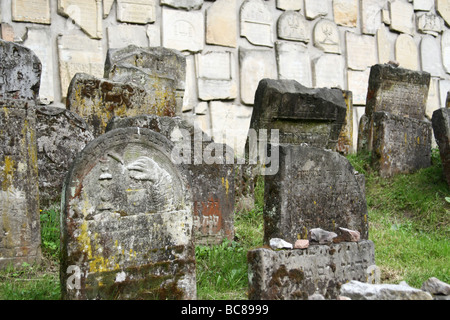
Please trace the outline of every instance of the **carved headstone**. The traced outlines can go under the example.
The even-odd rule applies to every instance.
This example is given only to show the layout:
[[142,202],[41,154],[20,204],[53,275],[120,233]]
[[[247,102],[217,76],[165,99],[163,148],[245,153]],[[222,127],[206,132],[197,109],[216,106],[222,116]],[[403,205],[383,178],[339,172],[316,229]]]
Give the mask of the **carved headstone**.
[[338,153],[332,151],[314,147],[294,145],[285,145],[281,144],[279,148],[279,171],[274,175],[265,175],[264,235],[264,243],[268,243],[271,238],[280,237],[293,244],[297,239],[306,239],[309,229],[318,228],[334,232],[340,227],[358,231],[361,235],[361,239],[368,239],[368,221],[364,187],[364,176],[357,173],[346,158]]
[[85,147],[87,143],[93,140],[94,136],[92,132],[88,130],[88,126],[80,116],[66,109],[49,106],[42,106],[37,108],[36,113],[36,133],[38,150],[37,155],[39,174],[39,195],[41,205],[50,205],[60,201],[60,197],[62,189],[62,185],[70,165],[77,154]]
[[74,22],[90,37],[94,39],[101,39],[103,35],[102,20],[102,0],[94,0],[58,0],[58,13],[64,16],[70,18]]
[[[186,121],[176,117],[162,117],[146,115],[126,118],[115,118],[108,124],[107,131],[117,128],[136,127],[149,129],[158,132],[174,142],[175,146],[190,154],[181,165],[186,169],[188,180],[191,187],[193,196],[194,232],[196,244],[220,244],[224,239],[233,240],[234,234],[234,164],[227,164],[225,160],[226,149],[224,144],[212,142],[210,138],[201,132],[200,128],[191,125]],[[209,163],[208,157],[212,149],[214,149],[218,160],[224,159],[223,163]]]
[[441,108],[433,112],[432,119],[432,125],[435,139],[439,148],[443,169],[444,178],[445,178],[449,186],[450,184],[450,109],[446,108]]
[[240,22],[241,26],[240,35],[246,38],[251,44],[272,47],[273,45],[273,34],[272,30],[273,20],[272,14],[263,0],[247,0],[241,5],[240,12]]
[[317,88],[324,87],[329,87],[327,88],[335,87],[344,88],[344,76],[345,62],[343,57],[339,55],[333,54],[325,54],[312,61],[314,62],[312,63],[313,75],[313,86]]
[[347,27],[357,27],[358,7],[358,0],[333,0],[333,6],[334,20],[336,24],[341,25]]
[[379,172],[382,177],[389,177],[399,173],[410,173],[423,168],[431,166],[431,150],[432,128],[431,124],[429,120],[421,120],[395,115],[385,112],[376,112],[372,114],[373,122],[373,137],[372,160],[372,166]]
[[374,243],[368,239],[360,242],[346,242],[329,245],[313,245],[303,250],[280,250],[276,251],[264,248],[248,251],[249,279],[249,300],[307,300],[309,296],[318,293],[327,299],[336,299],[339,295],[341,285],[351,280],[357,280],[363,282],[367,281],[366,269],[375,264],[374,249]]
[[395,45],[395,57],[396,61],[400,64],[400,67],[413,70],[419,70],[419,65],[418,58],[419,58],[417,46],[412,36],[405,34],[400,34],[397,38]]
[[191,191],[183,168],[173,163],[171,157],[173,144],[161,134],[142,128],[124,128],[110,131],[89,143],[74,161],[63,188],[61,237],[61,286],[63,299],[196,299],[195,260],[192,229],[193,223]]
[[346,39],[347,55],[347,64],[349,69],[355,70],[359,70],[363,71],[377,63],[376,51],[375,38],[371,36],[362,35],[358,35],[352,32],[345,32]]
[[109,49],[106,57],[104,77],[110,80],[127,84],[135,84],[144,87],[148,95],[154,95],[156,103],[155,108],[160,111],[159,115],[181,114],[185,87],[186,69],[186,61],[184,56],[178,51],[161,47],[142,48],[131,45],[124,48],[114,49]]
[[156,0],[117,0],[116,6],[117,10],[117,20],[121,22],[133,23],[138,24],[145,24],[154,22],[156,19]]
[[302,44],[295,43],[291,43],[276,41],[276,53],[279,79],[288,79],[295,80],[307,87],[312,87],[312,73],[311,69],[310,56],[306,46]]
[[282,39],[297,41],[308,43],[310,40],[310,32],[309,27],[306,20],[303,15],[298,12],[294,11],[286,11],[278,18],[277,29],[278,37]]
[[236,1],[220,0],[216,0],[206,11],[206,43],[216,45],[231,47],[237,47],[237,30]]
[[434,77],[440,77],[444,75],[442,71],[443,69],[440,46],[439,41],[432,36],[428,35],[423,36],[420,44],[420,52],[422,71],[428,72]]
[[444,24],[441,18],[436,15],[432,13],[422,13],[424,14],[417,15],[416,18],[418,31],[422,33],[429,34],[434,35],[432,36],[437,36],[442,32]]
[[343,125],[345,121],[346,106],[342,90],[338,89],[314,89],[308,88],[293,80],[277,80],[263,79],[259,84],[255,97],[255,102],[250,127],[258,132],[261,129],[279,129],[279,143],[299,144],[306,143],[310,145],[324,148],[335,149]]
[[389,2],[390,13],[391,21],[390,28],[391,30],[408,34],[413,35],[415,31],[414,18],[414,11],[413,4],[408,3],[401,1],[396,1],[392,2]]
[[332,20],[323,19],[318,21],[314,28],[313,34],[314,36],[314,46],[315,46],[321,49],[325,52],[330,53],[334,53],[341,54],[339,31],[337,26]]
[[22,22],[28,22],[44,24],[51,24],[50,4],[50,0],[12,0],[11,6],[12,20]]

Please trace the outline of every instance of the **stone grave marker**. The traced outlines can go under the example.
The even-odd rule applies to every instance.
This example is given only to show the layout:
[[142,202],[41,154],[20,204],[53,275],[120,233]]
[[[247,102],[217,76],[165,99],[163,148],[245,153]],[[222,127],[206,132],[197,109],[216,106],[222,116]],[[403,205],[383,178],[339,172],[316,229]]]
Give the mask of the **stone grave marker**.
[[312,82],[311,67],[310,56],[307,48],[304,44],[276,41],[276,55],[278,70],[278,79],[288,79],[295,80],[307,87],[312,87]]
[[308,43],[310,40],[310,32],[309,27],[306,20],[304,16],[298,12],[289,10],[283,13],[279,18],[277,24],[277,29],[278,37],[282,39],[297,41]]
[[156,0],[117,0],[117,20],[121,22],[131,23],[138,24],[145,24],[155,22],[156,18]]
[[181,53],[175,50],[161,47],[157,47],[143,48],[131,45],[124,48],[114,49],[109,49],[106,57],[104,77],[113,81],[143,86],[148,95],[155,97],[157,104],[155,105],[160,115],[181,114],[185,87],[186,71],[186,59]]
[[[312,146],[335,149],[342,127],[345,122],[346,106],[342,90],[338,89],[328,89],[324,88],[318,89],[307,88],[294,80],[280,80],[262,79],[255,94],[255,103],[251,120],[250,127],[258,132],[261,129],[279,129],[279,143],[299,144],[306,143]],[[267,138],[270,140],[270,133]]]
[[314,28],[313,34],[314,40],[314,46],[321,49],[327,53],[334,53],[339,54],[341,53],[339,31],[337,25],[333,21],[325,19],[320,19],[316,24]]
[[[203,245],[212,244],[220,244],[224,239],[233,240],[234,236],[234,167],[233,163],[226,163],[226,145],[221,143],[214,143],[209,137],[202,133],[201,129],[178,117],[161,117],[153,115],[144,115],[140,116],[124,118],[116,117],[111,120],[107,127],[108,131],[118,128],[134,127],[145,128],[158,132],[174,142],[182,151],[190,152],[190,156],[183,161],[182,165],[186,170],[189,183],[192,189],[193,197],[193,211],[195,243]],[[208,157],[214,149],[214,163],[209,162]],[[188,142],[187,146],[182,144]]]
[[[35,104],[34,100],[0,98],[0,126],[3,132],[0,136],[0,181],[1,185],[0,196],[0,269],[10,266],[21,266],[23,262],[30,263],[39,262],[41,258],[41,241],[39,209],[38,166],[37,157]],[[32,66],[27,66],[25,61],[21,67],[25,74],[30,74]],[[25,55],[27,51],[17,47],[16,49],[24,55],[24,59],[30,59]],[[4,57],[0,54],[0,61],[5,61]]]
[[184,169],[171,161],[172,143],[162,135],[147,129],[136,128],[121,128],[110,131],[89,143],[74,161],[65,181],[63,191],[61,227],[61,277],[62,299],[101,299],[196,299],[195,261],[193,235],[192,195]]
[[364,187],[364,176],[357,173],[345,157],[333,151],[315,147],[295,145],[279,145],[279,170],[275,175],[265,175],[264,235],[264,243],[268,243],[271,238],[281,238],[293,244],[298,239],[306,239],[309,231],[315,227],[334,232],[340,227],[360,232],[361,239],[368,239],[368,221]]
[[58,6],[57,10],[60,15],[70,18],[74,22],[90,37],[94,39],[100,39],[103,37],[102,20],[102,4],[100,0],[93,1],[91,0],[58,0]]
[[12,0],[11,5],[12,20],[20,22],[29,22],[43,24],[51,24],[50,0]]
[[248,40],[251,44],[272,47],[273,45],[273,33],[272,29],[273,23],[273,17],[265,1],[259,0],[247,0],[241,5],[240,12],[240,23],[241,27],[240,31],[240,35]]
[[41,106],[36,109],[36,119],[37,157],[39,173],[39,196],[41,205],[51,205],[56,202],[60,202],[60,197],[62,190],[63,181],[71,163],[77,154],[85,147],[87,143],[93,140],[94,136],[83,119],[77,114],[66,109],[52,106]]
[[441,108],[433,112],[432,119],[432,123],[434,135],[439,148],[445,179],[450,186],[450,109],[446,108]]
[[249,273],[249,300],[307,300],[309,296],[319,293],[327,299],[336,299],[339,295],[341,285],[351,280],[357,280],[363,282],[367,281],[366,269],[375,264],[373,241],[368,240],[357,242],[345,242],[329,245],[314,245],[302,250],[274,250],[262,248],[249,251],[247,256]]
[[216,45],[231,47],[237,47],[237,30],[236,1],[220,0],[216,0],[210,7],[206,9],[206,43]]

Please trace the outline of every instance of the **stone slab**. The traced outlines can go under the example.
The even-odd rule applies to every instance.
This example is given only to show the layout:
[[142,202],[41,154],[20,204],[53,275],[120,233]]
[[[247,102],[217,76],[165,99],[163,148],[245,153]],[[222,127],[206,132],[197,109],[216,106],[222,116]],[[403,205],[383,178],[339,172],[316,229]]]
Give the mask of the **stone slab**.
[[442,60],[444,69],[446,72],[450,74],[450,30],[447,30],[443,32],[441,39],[441,40]]
[[237,30],[236,1],[220,0],[216,0],[206,11],[206,43],[209,44],[231,47],[237,47]]
[[393,31],[397,31],[411,35],[414,35],[415,30],[414,19],[414,9],[412,4],[401,1],[397,1],[393,2],[389,2],[389,6],[391,19],[390,29]]
[[301,13],[294,11],[290,10],[284,12],[279,18],[277,24],[277,31],[279,39],[283,39],[295,41],[299,41],[307,43],[310,41],[310,32],[309,27],[307,21]]
[[298,11],[302,9],[302,1],[294,0],[277,0],[276,2],[276,6],[278,9],[285,10],[293,10]]
[[413,2],[414,10],[421,11],[430,11],[434,6],[434,0],[414,0]]
[[445,21],[448,26],[450,26],[450,4],[448,1],[444,0],[436,0],[436,5],[435,3],[436,9],[436,10]]
[[382,10],[386,4],[388,0],[361,0],[360,5],[361,17],[362,33],[367,34],[374,35],[382,24],[382,20],[381,18],[382,14]]
[[83,300],[100,299],[104,300],[133,299],[188,300],[196,298],[195,259],[193,237],[193,213],[192,194],[185,169],[171,161],[172,143],[162,135],[151,130],[135,127],[112,130],[89,143],[74,161],[65,181],[63,192],[61,226],[61,288],[63,300]]
[[418,49],[416,43],[413,38],[409,35],[405,34],[400,34],[397,38],[395,45],[395,55],[396,61],[400,63],[400,67],[413,70],[419,70],[419,61],[418,63],[419,56]]
[[325,0],[305,0],[304,5],[304,7],[305,15],[308,19],[313,20],[319,17],[325,16],[328,14],[329,6],[329,1]]
[[336,24],[346,27],[357,27],[358,7],[358,0],[333,0],[333,6],[334,20]]
[[422,70],[431,74],[431,76],[438,77],[444,77],[443,68],[441,54],[441,50],[439,41],[432,36],[427,35],[422,38],[420,45],[420,58]]
[[108,48],[120,48],[125,47],[129,45],[134,45],[140,47],[149,47],[149,38],[147,34],[147,30],[145,27],[132,25],[117,25],[115,26],[111,26],[107,28],[108,44]]
[[251,44],[272,47],[273,45],[273,33],[272,29],[273,23],[273,19],[272,14],[265,2],[261,0],[245,0],[240,7],[240,33],[241,37],[245,37]]
[[375,263],[374,254],[374,245],[372,241],[367,240],[356,243],[347,242],[329,246],[323,245],[311,245],[305,250],[281,250],[277,251],[263,248],[249,251],[247,257],[249,268],[249,299],[254,300],[307,300],[309,296],[319,293],[326,299],[336,299],[339,295],[341,286],[351,280],[366,282],[368,278],[367,269]]
[[58,7],[57,9],[59,14],[69,18],[75,23],[90,37],[94,39],[100,39],[103,37],[102,16],[103,16],[102,9],[102,0],[94,0],[96,1],[88,0],[77,1],[73,0],[58,0]]
[[0,26],[0,32],[1,30],[0,38],[5,41],[8,41],[13,42],[14,40],[14,30],[12,26],[10,24],[6,23],[1,23]]
[[312,87],[312,75],[310,57],[307,47],[301,44],[276,41],[276,54],[278,70],[278,79],[288,79],[295,80],[307,87]]
[[117,20],[121,22],[141,24],[145,24],[155,22],[156,18],[156,0],[117,0],[116,4]]
[[359,35],[348,31],[345,33],[346,37],[347,59],[347,65],[349,69],[363,71],[377,63],[375,38],[373,36]]
[[203,0],[161,0],[159,5],[164,5],[179,9],[192,10],[200,10],[203,4]]
[[358,71],[348,70],[347,76],[348,82],[348,86],[349,90],[353,92],[353,101],[354,105],[365,105],[367,96],[368,86],[368,82],[370,74],[370,68],[368,68],[364,71]]
[[327,53],[334,53],[341,54],[339,31],[337,25],[333,21],[326,19],[320,19],[314,27],[313,34],[314,42],[314,46],[322,50]]
[[387,63],[392,60],[391,57],[392,45],[389,38],[389,33],[386,29],[385,27],[382,27],[378,29],[376,36],[377,42],[378,58],[378,62],[382,64]]
[[314,60],[312,64],[313,74],[313,86],[317,88],[326,87],[330,88],[334,87],[345,88],[344,79],[345,62],[343,57],[338,55],[330,54],[325,54]]
[[31,100],[0,98],[0,126],[2,130],[0,137],[0,181],[1,185],[0,194],[0,251],[0,270],[9,267],[21,267],[23,263],[39,263],[41,259],[41,236],[39,212],[39,197],[36,129],[35,102]]
[[450,109],[444,108],[440,108],[433,112],[432,119],[432,125],[434,134],[439,150],[443,168],[443,174],[446,181],[450,186]]
[[390,177],[399,173],[411,173],[423,168],[428,168],[431,164],[431,150],[432,128],[431,124],[429,120],[421,120],[390,114],[386,112],[375,112],[373,115],[373,141],[372,166],[379,172],[381,177]]
[[11,5],[11,12],[13,21],[24,22],[29,22],[43,24],[51,24],[50,4],[50,0],[12,0]]
[[347,109],[346,110],[345,124],[341,130],[336,148],[336,151],[344,155],[351,154],[356,148],[356,143],[354,148],[353,138],[354,134],[353,125],[353,117],[354,119],[353,112],[354,108],[353,101],[353,95],[352,91],[343,91],[343,93],[346,104]]
[[421,14],[417,14],[416,16],[416,20],[417,28],[420,33],[429,34],[430,34],[436,37],[437,36],[441,33],[442,33],[444,27],[444,23],[442,19],[438,16],[432,13],[423,13]]

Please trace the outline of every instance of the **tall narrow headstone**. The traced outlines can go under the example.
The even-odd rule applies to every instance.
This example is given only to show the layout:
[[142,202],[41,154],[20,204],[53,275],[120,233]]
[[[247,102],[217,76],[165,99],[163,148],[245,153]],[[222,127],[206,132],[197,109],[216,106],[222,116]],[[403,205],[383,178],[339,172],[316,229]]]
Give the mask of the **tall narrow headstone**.
[[142,48],[132,45],[124,48],[108,50],[105,65],[104,77],[116,82],[129,83],[133,83],[144,87],[149,95],[154,95],[157,102],[155,108],[162,111],[159,115],[181,114],[186,78],[186,59],[181,53],[175,50],[159,47]]
[[450,185],[450,109],[446,108],[441,108],[433,112],[432,121],[433,130],[436,141],[439,148],[443,169],[444,176],[448,184]]
[[162,135],[147,129],[134,127],[112,130],[88,144],[74,161],[66,179],[63,190],[61,228],[61,286],[63,299],[196,299],[195,262],[193,235],[192,196],[184,169],[171,160],[172,143]]

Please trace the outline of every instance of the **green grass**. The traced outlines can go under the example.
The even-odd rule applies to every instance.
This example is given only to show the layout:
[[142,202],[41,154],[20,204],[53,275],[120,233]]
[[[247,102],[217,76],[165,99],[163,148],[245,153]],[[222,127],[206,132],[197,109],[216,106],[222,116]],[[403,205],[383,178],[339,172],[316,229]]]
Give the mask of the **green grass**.
[[[369,239],[375,242],[375,260],[381,271],[381,278],[383,283],[398,283],[405,280],[411,286],[419,288],[429,277],[435,277],[450,284],[450,204],[446,199],[450,194],[449,188],[443,178],[440,158],[437,150],[433,150],[432,166],[412,174],[399,175],[385,180],[370,168],[370,154],[366,153],[347,156],[349,160],[357,171],[366,175],[366,196],[369,218]],[[248,282],[247,273],[247,251],[263,245],[263,218],[264,186],[263,179],[259,177],[255,191],[256,204],[254,209],[250,211],[235,212],[235,239],[215,246],[197,246],[195,251],[197,263],[197,296],[199,300],[247,299]],[[54,206],[42,210],[41,217],[43,263],[38,266],[24,265],[20,268],[9,268],[0,272],[0,299],[17,300],[48,299],[60,299],[59,276],[59,209]]]

